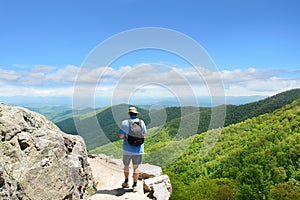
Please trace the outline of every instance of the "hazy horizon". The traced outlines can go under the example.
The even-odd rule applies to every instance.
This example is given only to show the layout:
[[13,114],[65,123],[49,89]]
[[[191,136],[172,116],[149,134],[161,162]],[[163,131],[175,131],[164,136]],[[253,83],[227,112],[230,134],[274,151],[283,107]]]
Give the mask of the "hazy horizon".
[[[24,98],[23,96],[16,96],[14,97],[0,97],[0,103],[3,103],[17,106],[32,107],[65,107],[72,108],[72,97],[51,97],[53,98],[45,97],[28,97]],[[154,105],[163,106],[191,106],[208,107],[212,106],[211,97],[205,96],[207,97],[198,97],[197,100],[198,104],[191,104],[190,105],[188,101],[184,101],[182,105],[176,99],[172,98],[150,99],[138,99],[132,102],[119,102],[118,104],[124,103],[134,105],[146,105],[150,106]],[[269,96],[226,96],[225,99],[225,103],[228,104],[237,105],[249,103],[261,100]],[[105,98],[107,99],[101,98],[95,100],[94,106],[86,106],[82,105],[82,108],[99,108],[107,106],[112,106],[111,99]],[[220,104],[224,103],[222,100]],[[218,106],[218,103],[214,104]]]

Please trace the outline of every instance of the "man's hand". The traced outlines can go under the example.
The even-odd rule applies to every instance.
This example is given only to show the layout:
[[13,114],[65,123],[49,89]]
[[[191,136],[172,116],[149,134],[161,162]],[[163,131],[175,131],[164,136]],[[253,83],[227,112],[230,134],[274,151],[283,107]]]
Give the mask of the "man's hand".
[[124,138],[124,134],[119,134],[121,133],[118,134],[119,138],[123,139]]

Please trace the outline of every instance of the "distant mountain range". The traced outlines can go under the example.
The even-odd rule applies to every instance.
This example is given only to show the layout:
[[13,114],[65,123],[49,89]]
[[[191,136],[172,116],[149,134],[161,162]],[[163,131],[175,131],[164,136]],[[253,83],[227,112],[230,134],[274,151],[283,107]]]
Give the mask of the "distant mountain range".
[[[0,102],[4,103],[18,106],[34,108],[49,107],[49,108],[54,107],[63,107],[67,109],[71,109],[73,100],[72,97],[49,97],[31,96],[33,97],[28,96],[24,97],[25,96],[10,96],[6,97],[1,95]],[[161,98],[157,99],[147,98],[141,98],[136,100],[132,103],[136,105],[161,105],[165,107],[176,106],[195,106],[192,102],[187,99],[183,102],[178,102],[176,98]],[[226,96],[226,104],[230,104],[237,105],[248,103],[260,100],[265,98],[268,96]],[[111,99],[107,98],[100,97],[95,99],[95,106],[92,107],[100,108],[111,105]],[[211,101],[211,97],[198,97],[197,99],[198,105],[196,106],[201,106],[206,107],[212,105]],[[222,104],[225,102],[221,101],[220,103]]]
[[[72,110],[72,108],[66,105],[63,106],[43,104],[26,104],[22,106],[34,111],[38,112],[44,115],[53,122],[65,132],[74,135],[80,134],[85,139],[88,149],[90,150],[108,143],[113,142],[118,140],[117,134],[122,120],[128,118],[126,111],[129,105],[123,104],[103,107],[98,109],[88,108],[80,110]],[[215,127],[210,124],[212,107],[208,106],[199,107],[183,106],[174,106],[177,102],[169,101],[161,101],[160,104],[164,106],[159,109],[151,110],[151,106],[145,105],[138,106],[140,113],[140,117],[145,120],[148,128],[160,127],[162,125],[169,130],[170,135],[176,135],[181,121],[184,116],[182,109],[189,109],[189,114],[193,113],[196,115],[201,114],[197,133],[201,133]],[[264,113],[271,112],[278,108],[290,103],[294,100],[300,97],[300,89],[293,89],[273,96],[261,99],[262,96],[232,98],[234,97],[226,97],[226,115],[224,123],[224,126],[240,122],[248,118],[254,117]],[[160,119],[154,119],[154,116],[161,116],[164,112],[166,116],[165,122]],[[198,101],[208,103],[209,98],[201,97]],[[179,137],[184,138],[196,133],[185,133]],[[240,102],[250,101],[250,99],[260,99],[258,100],[243,104],[237,102],[241,100]],[[220,105],[220,109],[224,109],[224,106]],[[218,109],[218,105],[212,108],[214,109]],[[116,110],[118,116],[116,118]],[[231,104],[227,102],[233,102]]]
[[[73,116],[71,110],[61,111],[50,112],[48,116],[52,115],[51,118],[64,132],[71,134],[80,134],[85,139],[88,149],[90,150],[107,143],[117,141],[118,139],[117,134],[119,130],[120,124],[123,119],[127,119],[127,109],[129,105],[123,104],[100,108],[100,109],[90,111],[90,109],[80,111],[84,113],[76,112],[76,116]],[[138,107],[140,114],[140,118],[144,119],[144,120],[150,129],[163,124],[164,128],[168,128],[171,135],[176,135],[182,118],[184,115],[184,109],[188,109],[190,114],[196,114],[200,112],[200,119],[197,133],[201,133],[215,127],[210,124],[212,107],[194,107],[188,106],[176,107],[178,106],[162,108],[155,110],[149,110],[144,106]],[[240,122],[246,119],[254,117],[265,113],[269,113],[300,98],[300,89],[293,89],[261,100],[245,104],[237,105],[229,104],[225,106],[226,112],[224,126]],[[166,116],[165,122],[160,121],[159,119],[154,120],[150,116],[161,116],[164,112]],[[196,133],[190,133],[181,136],[184,138]],[[213,109],[219,109],[216,105]],[[224,106],[218,106],[223,110]]]

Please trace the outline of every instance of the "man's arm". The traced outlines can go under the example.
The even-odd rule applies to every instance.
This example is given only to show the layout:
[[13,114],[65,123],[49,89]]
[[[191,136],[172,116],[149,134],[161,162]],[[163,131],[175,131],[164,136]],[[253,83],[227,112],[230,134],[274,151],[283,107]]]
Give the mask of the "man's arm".
[[146,134],[147,130],[146,126],[143,120],[141,124],[142,125],[142,129],[144,136]]
[[124,139],[126,138],[126,133],[127,135],[126,130],[128,130],[129,126],[128,128],[129,125],[127,120],[123,120],[125,121],[122,121],[121,127],[119,131],[118,136],[119,138]]
[[126,138],[125,137],[126,132],[124,130],[126,129],[125,124],[126,123],[122,122],[121,129],[119,130],[118,137],[122,139]]

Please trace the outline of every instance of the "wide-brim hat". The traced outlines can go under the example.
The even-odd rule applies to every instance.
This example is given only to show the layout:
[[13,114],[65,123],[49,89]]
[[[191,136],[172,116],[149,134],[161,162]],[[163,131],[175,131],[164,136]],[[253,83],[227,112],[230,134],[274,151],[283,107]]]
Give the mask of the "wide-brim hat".
[[129,108],[128,112],[131,113],[139,114],[137,113],[139,113],[135,107],[129,107]]

